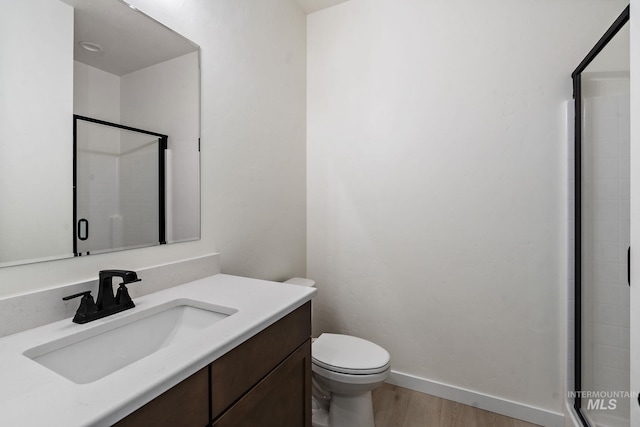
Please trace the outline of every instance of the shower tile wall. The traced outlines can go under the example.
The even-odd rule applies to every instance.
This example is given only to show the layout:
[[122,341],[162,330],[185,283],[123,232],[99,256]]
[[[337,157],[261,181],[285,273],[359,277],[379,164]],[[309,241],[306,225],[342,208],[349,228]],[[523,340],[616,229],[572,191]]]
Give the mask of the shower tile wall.
[[[585,100],[583,142],[583,286],[583,349],[582,372],[583,389],[595,391],[629,391],[629,288],[627,284],[627,249],[629,245],[629,185],[630,159],[629,136],[629,93],[623,95],[595,96]],[[610,426],[628,425],[629,402],[618,398],[616,411],[594,411],[588,414],[599,424]]]

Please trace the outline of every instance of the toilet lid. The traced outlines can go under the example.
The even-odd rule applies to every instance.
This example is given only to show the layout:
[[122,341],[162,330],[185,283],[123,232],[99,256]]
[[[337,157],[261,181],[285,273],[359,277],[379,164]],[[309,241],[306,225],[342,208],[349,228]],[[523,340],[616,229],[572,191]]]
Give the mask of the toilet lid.
[[347,335],[323,333],[312,343],[312,359],[313,363],[324,368],[337,372],[349,374],[372,374],[382,372],[388,368],[390,364],[390,355],[385,349],[369,341],[360,338]]

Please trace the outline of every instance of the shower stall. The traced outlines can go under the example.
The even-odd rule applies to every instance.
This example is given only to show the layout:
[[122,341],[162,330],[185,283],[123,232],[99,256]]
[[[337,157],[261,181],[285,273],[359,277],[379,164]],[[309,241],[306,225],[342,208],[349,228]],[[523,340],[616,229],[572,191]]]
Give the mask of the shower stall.
[[74,255],[79,256],[161,244],[166,243],[165,228],[166,209],[165,204],[165,160],[168,136],[162,134],[76,115],[74,119],[74,203],[73,210],[75,229],[73,233]]
[[574,278],[575,282],[574,307],[575,311],[574,350],[574,407],[583,425],[605,427],[628,427],[630,406],[629,298],[630,184],[630,91],[629,68],[629,8],[628,6],[574,72],[575,126],[574,177],[575,191]]

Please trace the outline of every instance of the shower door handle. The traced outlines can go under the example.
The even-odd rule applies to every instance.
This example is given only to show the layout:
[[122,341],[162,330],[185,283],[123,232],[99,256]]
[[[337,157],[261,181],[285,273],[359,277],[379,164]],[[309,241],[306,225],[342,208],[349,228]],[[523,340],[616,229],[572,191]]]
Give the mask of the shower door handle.
[[83,218],[78,221],[77,228],[77,235],[79,240],[84,241],[88,239],[89,233],[89,223],[87,219]]
[[627,252],[627,276],[628,286],[630,286],[630,247],[629,245]]

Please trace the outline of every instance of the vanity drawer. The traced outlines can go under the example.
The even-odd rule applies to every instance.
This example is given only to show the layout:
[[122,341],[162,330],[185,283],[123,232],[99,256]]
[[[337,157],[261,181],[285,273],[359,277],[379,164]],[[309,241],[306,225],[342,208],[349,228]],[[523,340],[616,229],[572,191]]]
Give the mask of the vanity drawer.
[[302,306],[215,361],[211,366],[211,406],[213,419],[219,416],[250,389],[257,384],[284,360],[310,338],[311,332],[311,303],[309,302]]
[[156,398],[128,416],[116,423],[113,427],[139,427],[143,426],[166,427],[184,426],[182,427],[202,427],[208,424],[209,407],[207,400],[209,389],[209,368],[207,366]]

